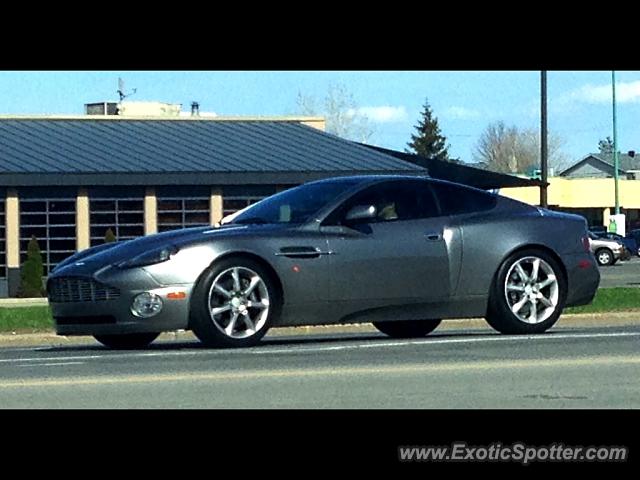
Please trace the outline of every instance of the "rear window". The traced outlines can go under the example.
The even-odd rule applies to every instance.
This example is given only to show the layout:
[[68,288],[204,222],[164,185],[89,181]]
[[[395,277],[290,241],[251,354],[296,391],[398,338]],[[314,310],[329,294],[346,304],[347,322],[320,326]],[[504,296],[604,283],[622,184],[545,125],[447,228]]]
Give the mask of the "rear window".
[[487,211],[495,207],[497,202],[495,195],[485,192],[465,187],[447,183],[434,182],[430,183],[439,201],[442,215],[454,215]]

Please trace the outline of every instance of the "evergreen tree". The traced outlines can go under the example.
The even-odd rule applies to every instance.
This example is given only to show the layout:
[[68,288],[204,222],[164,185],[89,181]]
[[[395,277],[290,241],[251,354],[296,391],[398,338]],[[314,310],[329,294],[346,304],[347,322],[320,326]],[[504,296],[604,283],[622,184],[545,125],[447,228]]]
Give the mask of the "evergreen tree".
[[599,153],[605,155],[613,155],[614,149],[614,145],[612,140],[610,137],[606,137],[606,139],[598,141],[598,145],[599,149]]
[[117,240],[116,237],[111,228],[108,228],[105,235],[105,243],[115,242]]
[[27,249],[27,259],[23,264],[21,270],[21,285],[18,293],[20,297],[31,298],[44,296],[44,289],[42,279],[44,271],[42,255],[36,237],[32,236]]
[[410,149],[406,149],[406,153],[413,153],[431,159],[450,161],[448,151],[449,145],[446,145],[446,137],[442,135],[439,127],[437,118],[434,115],[427,98],[421,114],[421,119],[415,127],[416,133],[411,135],[411,141],[407,144]]

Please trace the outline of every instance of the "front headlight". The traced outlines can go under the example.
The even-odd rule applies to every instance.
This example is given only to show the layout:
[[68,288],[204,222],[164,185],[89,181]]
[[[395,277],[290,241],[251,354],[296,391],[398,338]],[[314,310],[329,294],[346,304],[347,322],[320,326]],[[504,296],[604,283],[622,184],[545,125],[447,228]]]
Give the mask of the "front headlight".
[[174,246],[169,246],[143,253],[131,259],[121,262],[116,265],[120,268],[129,268],[145,266],[165,262],[178,252],[178,248]]

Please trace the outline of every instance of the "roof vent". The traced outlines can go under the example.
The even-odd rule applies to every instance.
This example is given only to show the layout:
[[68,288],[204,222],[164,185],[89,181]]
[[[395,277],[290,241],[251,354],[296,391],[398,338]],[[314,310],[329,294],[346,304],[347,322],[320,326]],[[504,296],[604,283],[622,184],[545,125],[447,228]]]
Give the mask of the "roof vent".
[[115,102],[101,102],[97,103],[89,103],[85,104],[85,115],[118,115],[118,104]]
[[194,102],[191,103],[191,115],[194,116],[199,116],[199,103],[194,101]]

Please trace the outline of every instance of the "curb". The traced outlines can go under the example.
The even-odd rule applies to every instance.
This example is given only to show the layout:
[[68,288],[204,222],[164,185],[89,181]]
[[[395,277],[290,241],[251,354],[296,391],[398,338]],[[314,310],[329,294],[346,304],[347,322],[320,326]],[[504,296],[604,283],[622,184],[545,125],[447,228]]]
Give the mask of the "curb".
[[19,307],[42,306],[48,306],[48,298],[2,298],[0,301],[0,308],[7,307],[12,307],[10,308]]

